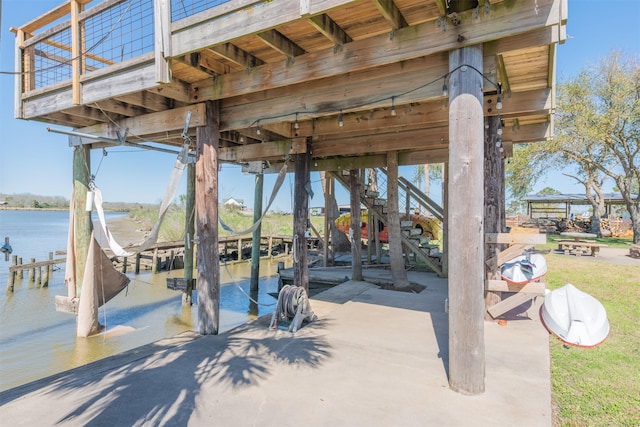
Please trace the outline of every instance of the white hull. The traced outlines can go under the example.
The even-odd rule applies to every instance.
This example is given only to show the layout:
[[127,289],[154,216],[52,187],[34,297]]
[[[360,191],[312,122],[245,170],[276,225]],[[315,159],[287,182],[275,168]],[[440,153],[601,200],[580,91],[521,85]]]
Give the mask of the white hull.
[[541,308],[541,318],[546,328],[552,333],[568,344],[584,347],[593,347],[604,341],[608,335],[610,327],[604,306],[596,299],[590,295],[579,290],[570,283],[548,293]]

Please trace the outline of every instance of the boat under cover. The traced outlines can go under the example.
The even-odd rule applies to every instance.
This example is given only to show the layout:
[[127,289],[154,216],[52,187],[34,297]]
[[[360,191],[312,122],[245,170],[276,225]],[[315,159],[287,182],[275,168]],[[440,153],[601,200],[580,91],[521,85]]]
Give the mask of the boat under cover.
[[570,283],[562,287],[547,293],[541,308],[541,318],[544,325],[551,333],[557,336],[565,343],[582,347],[593,347],[603,342],[608,335],[610,328],[605,308],[599,301],[590,295],[579,290]]
[[535,253],[529,253],[516,257],[503,264],[501,271],[501,275],[502,279],[510,283],[519,284],[524,284],[538,280],[547,273],[547,266],[546,259],[541,254]]

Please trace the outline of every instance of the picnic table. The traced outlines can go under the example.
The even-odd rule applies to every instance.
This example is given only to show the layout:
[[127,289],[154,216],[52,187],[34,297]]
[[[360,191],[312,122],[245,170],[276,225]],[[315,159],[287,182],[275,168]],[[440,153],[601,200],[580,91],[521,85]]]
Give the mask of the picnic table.
[[595,242],[596,235],[591,233],[577,232],[563,232],[559,235],[570,238],[557,241],[559,245],[558,249],[566,255],[572,254],[576,256],[589,255],[596,257],[601,247],[605,247],[608,245]]

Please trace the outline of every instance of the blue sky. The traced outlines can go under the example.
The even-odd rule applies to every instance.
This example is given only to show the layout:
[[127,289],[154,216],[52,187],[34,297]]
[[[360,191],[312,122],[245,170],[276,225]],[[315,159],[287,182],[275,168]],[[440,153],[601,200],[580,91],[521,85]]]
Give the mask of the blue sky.
[[[46,124],[13,119],[14,77],[0,74],[0,194],[27,193],[69,197],[71,191],[72,151],[65,136],[46,132]],[[569,0],[568,40],[557,50],[557,83],[574,76],[581,70],[616,49],[629,54],[640,54],[640,0]],[[100,150],[92,150],[92,171],[96,176],[96,183],[107,201],[155,203],[160,201],[175,158],[173,155],[126,148],[112,148],[104,157]],[[11,26],[19,26],[61,4],[63,0],[0,0],[2,7],[2,23],[0,29],[0,71],[14,70],[14,36],[9,30]],[[248,207],[253,205],[254,176],[242,174],[237,166],[223,165],[219,183],[220,198],[233,197],[243,199]],[[582,193],[584,189],[558,173],[553,173],[537,184],[536,190],[549,186],[566,193]],[[293,177],[290,173],[271,209],[292,211],[291,201]],[[315,195],[309,206],[324,205],[318,174],[314,172],[311,177]],[[266,175],[264,190],[266,199],[270,195],[276,175]],[[338,204],[348,203],[348,194],[338,188]],[[399,171],[409,179],[413,174],[413,168],[406,167]]]

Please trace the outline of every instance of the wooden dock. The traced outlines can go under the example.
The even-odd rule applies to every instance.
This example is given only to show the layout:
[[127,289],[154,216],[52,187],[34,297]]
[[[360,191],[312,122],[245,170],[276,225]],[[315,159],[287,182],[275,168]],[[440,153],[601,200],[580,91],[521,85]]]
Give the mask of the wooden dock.
[[[131,257],[116,256],[108,248],[104,251],[110,258],[116,267],[125,273],[132,268],[136,275],[142,270],[149,270],[153,273],[184,268],[184,259],[185,241],[174,241],[157,243],[138,253],[139,246],[130,246],[123,249],[136,254]],[[28,271],[28,282],[47,287],[56,264],[62,264],[66,262],[66,257],[54,258],[54,253],[50,251],[48,260],[38,261],[34,258],[30,259],[28,263],[23,263],[22,258],[16,255],[12,255],[12,262],[9,268],[9,275],[7,285],[7,291],[13,291],[16,279],[23,279],[25,271]],[[252,236],[241,236],[239,237],[223,237],[219,239],[219,251],[221,260],[229,263],[242,261],[251,258]],[[260,241],[261,251],[261,257],[272,257],[289,254],[292,248],[293,238],[289,236],[262,236]],[[55,255],[66,255],[66,251],[56,251]],[[309,242],[317,246],[318,242]]]

